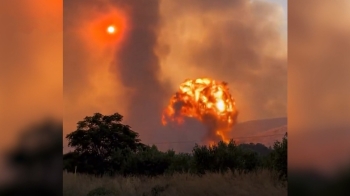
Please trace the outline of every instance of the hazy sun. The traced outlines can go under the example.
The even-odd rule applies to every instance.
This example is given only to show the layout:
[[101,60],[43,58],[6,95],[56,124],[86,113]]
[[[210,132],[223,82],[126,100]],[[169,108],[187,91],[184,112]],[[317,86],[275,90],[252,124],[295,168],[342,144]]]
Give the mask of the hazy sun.
[[114,34],[116,31],[116,27],[112,25],[111,25],[107,28],[107,32],[110,34]]
[[[128,31],[128,19],[127,14],[122,11],[115,9],[105,13],[101,13],[100,15],[96,15],[95,19],[91,21],[87,21],[85,26],[81,28],[81,33],[86,37],[88,42],[92,44],[95,48],[98,43],[102,47],[109,45],[117,46],[115,45],[123,40]],[[85,31],[88,30],[88,32]]]

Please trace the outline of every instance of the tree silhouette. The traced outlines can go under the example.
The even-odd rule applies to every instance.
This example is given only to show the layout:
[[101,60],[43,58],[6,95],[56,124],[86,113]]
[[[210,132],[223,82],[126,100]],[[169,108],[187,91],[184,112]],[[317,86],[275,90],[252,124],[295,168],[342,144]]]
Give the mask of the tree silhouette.
[[287,176],[287,134],[281,141],[276,141],[272,149],[260,144],[242,144],[238,145],[232,140],[227,144],[221,141],[211,146],[200,146],[196,144],[191,153],[176,153],[172,149],[165,152],[158,150],[157,146],[147,146],[141,143],[137,133],[131,130],[129,126],[121,123],[123,116],[117,113],[109,116],[105,116],[97,112],[93,116],[85,117],[84,120],[79,122],[76,130],[65,137],[69,140],[68,145],[76,149],[72,152],[63,155],[64,171],[100,175],[106,174],[113,175],[133,176],[138,175],[153,176],[186,172],[193,174],[202,175],[208,172],[226,172],[229,170],[240,173],[257,172],[258,170],[266,168],[278,173],[281,180],[286,180]]
[[277,141],[275,142],[273,147],[274,151],[270,154],[270,158],[272,162],[272,166],[275,171],[277,171],[281,180],[286,180],[287,178],[287,145],[287,132],[280,143],[280,141]]
[[112,160],[112,155],[119,149],[129,149],[134,152],[141,148],[145,148],[145,145],[141,143],[137,133],[131,130],[130,126],[121,123],[123,116],[117,113],[109,116],[96,113],[94,115],[85,117],[83,121],[79,121],[76,130],[65,137],[68,139],[68,146],[75,148],[74,153],[78,154],[81,161],[83,161],[84,168],[78,168],[77,171],[103,175],[108,169]]

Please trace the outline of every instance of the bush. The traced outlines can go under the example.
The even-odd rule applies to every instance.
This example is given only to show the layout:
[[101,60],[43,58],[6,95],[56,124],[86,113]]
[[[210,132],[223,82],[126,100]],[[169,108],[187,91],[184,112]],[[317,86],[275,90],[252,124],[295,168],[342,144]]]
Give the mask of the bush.
[[283,137],[282,142],[276,141],[274,144],[273,151],[270,155],[270,159],[269,161],[271,165],[270,164],[270,168],[278,173],[279,179],[284,181],[287,180],[287,134]]
[[[191,153],[175,153],[172,149],[165,152],[159,151],[155,145],[151,146],[141,146],[136,149],[126,148],[113,150],[109,159],[105,160],[90,159],[94,156],[90,155],[84,158],[84,154],[69,153],[64,155],[64,168],[69,172],[74,171],[74,167],[78,165],[78,172],[83,173],[92,174],[101,173],[105,175],[113,175],[136,176],[140,175],[147,176],[154,176],[166,174],[183,173],[189,173],[201,175],[207,172],[226,172],[227,170],[236,171],[240,173],[256,172],[259,169],[267,168],[278,173],[280,180],[287,180],[287,137],[285,136],[281,142],[276,141],[272,149],[269,149],[260,145],[249,144],[237,146],[232,140],[227,144],[221,141],[212,146],[199,146],[196,143]],[[263,149],[265,154],[258,153],[255,149]]]

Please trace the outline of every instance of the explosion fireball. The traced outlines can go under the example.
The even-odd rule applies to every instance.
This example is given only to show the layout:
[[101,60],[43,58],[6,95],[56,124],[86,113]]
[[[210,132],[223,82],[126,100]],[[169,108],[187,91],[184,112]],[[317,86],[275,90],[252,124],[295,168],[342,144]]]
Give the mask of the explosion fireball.
[[174,96],[170,99],[170,103],[164,111],[162,117],[162,122],[164,126],[169,122],[174,122],[177,124],[183,124],[185,117],[194,118],[202,122],[208,129],[208,140],[211,142],[216,139],[220,139],[225,142],[229,142],[227,134],[236,122],[238,112],[236,109],[234,100],[230,94],[227,84],[228,83],[216,81],[208,78],[200,78],[192,80],[190,79],[184,81],[179,87],[179,89]]

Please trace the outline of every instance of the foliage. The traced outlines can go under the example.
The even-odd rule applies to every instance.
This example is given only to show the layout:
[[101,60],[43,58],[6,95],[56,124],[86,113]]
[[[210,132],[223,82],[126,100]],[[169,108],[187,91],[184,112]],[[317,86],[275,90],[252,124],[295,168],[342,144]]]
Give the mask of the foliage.
[[241,172],[248,173],[246,172],[256,171],[256,170],[260,164],[258,153],[240,146],[237,146],[232,140],[227,144],[221,141],[217,144],[208,147],[206,146],[200,146],[196,145],[193,150],[193,156],[195,169],[197,173],[204,174],[206,171],[211,172],[225,172],[228,170]]
[[268,164],[270,169],[274,170],[278,173],[279,177],[279,179],[283,180],[287,180],[287,132],[280,143],[280,141],[277,141],[275,142],[273,147],[273,151],[270,155]]
[[192,172],[191,169],[192,167],[193,169],[193,157],[191,154],[187,153],[180,153],[172,155],[171,160],[171,162],[167,170],[166,169],[166,173],[170,174],[179,173],[185,173]]
[[272,149],[267,147],[260,143],[255,144],[251,143],[248,144],[244,143],[242,144],[239,145],[239,146],[246,149],[249,149],[258,153],[259,155],[264,156],[269,155],[272,150]]
[[101,175],[105,172],[106,168],[111,165],[112,159],[112,155],[117,151],[121,149],[129,149],[134,152],[141,148],[145,148],[144,144],[140,143],[140,139],[138,139],[138,133],[132,131],[130,127],[121,123],[123,116],[117,113],[109,116],[105,116],[99,113],[96,113],[92,116],[85,117],[83,121],[78,122],[77,130],[67,135],[66,137],[69,141],[68,146],[75,148],[74,153],[79,156],[78,161],[84,163],[79,165],[79,172],[90,173]]
[[164,152],[158,150],[156,146],[147,146],[141,143],[136,132],[132,131],[127,125],[121,125],[122,116],[117,113],[111,116],[104,116],[98,113],[91,117],[86,117],[85,120],[78,123],[78,129],[74,132],[66,136],[70,140],[69,145],[75,147],[75,151],[64,155],[64,168],[69,172],[73,172],[76,166],[78,172],[82,173],[103,175],[144,176],[154,176],[166,174],[171,175],[175,173],[189,173],[198,175],[202,175],[208,173],[224,173],[230,170],[234,172],[243,173],[256,172],[260,169],[269,169],[278,173],[281,180],[286,180],[287,176],[287,135],[282,140],[282,142],[276,141],[273,148],[268,148],[260,144],[243,144],[237,145],[232,139],[229,143],[219,142],[211,146],[199,146],[196,143],[191,153],[176,153],[172,149]]
[[234,156],[237,154],[237,150],[238,150],[234,142],[232,141],[227,145],[223,142],[222,141],[217,144],[208,147],[206,146],[201,146],[195,145],[194,149],[193,150],[193,155],[195,171],[201,174],[203,174],[207,171],[214,172],[219,172],[219,171],[223,172],[227,170],[229,167],[232,171],[236,165],[237,167],[237,156]]
[[153,176],[163,174],[167,169],[171,163],[171,159],[174,154],[174,151],[162,152],[158,150],[156,146],[152,145],[154,146],[139,151],[135,153],[130,152],[126,157],[125,155],[120,163],[119,161],[120,166],[119,169],[123,175],[140,175]]

